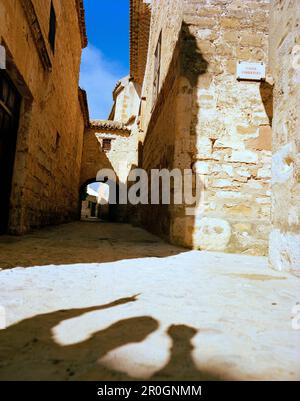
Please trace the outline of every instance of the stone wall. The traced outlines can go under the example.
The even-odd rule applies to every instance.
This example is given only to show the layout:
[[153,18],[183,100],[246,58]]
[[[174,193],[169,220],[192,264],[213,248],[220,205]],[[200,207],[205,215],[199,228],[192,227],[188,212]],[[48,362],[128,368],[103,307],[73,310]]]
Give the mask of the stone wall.
[[[108,120],[98,120],[92,121],[84,136],[83,153],[82,160],[80,185],[84,186],[88,183],[95,181],[99,171],[103,169],[110,169],[115,175],[116,181],[119,187],[126,186],[128,176],[131,170],[138,165],[138,155],[139,133],[137,125],[137,118],[139,110],[140,100],[139,93],[140,89],[138,85],[132,81],[129,77],[125,77],[118,82],[113,93],[114,104]],[[119,207],[115,207],[114,220],[128,220],[131,213],[124,204]],[[106,140],[111,140],[111,150],[105,150],[102,143]],[[132,211],[133,215],[136,212]]]
[[140,100],[140,94],[141,90],[140,85],[133,81],[133,80],[130,76],[126,76],[118,82],[113,92],[113,98],[114,102],[112,110],[108,120],[119,122],[125,124],[128,128],[132,127],[136,121],[139,112]]
[[152,1],[151,8],[151,19],[148,55],[142,91],[143,107],[143,112],[141,124],[141,128],[146,132],[153,110],[153,105],[154,101],[153,96],[153,84],[154,62],[155,64],[154,55],[161,31],[163,35],[161,54],[162,52],[162,56],[160,66],[160,81],[162,85],[168,73],[170,64],[173,58],[173,54],[177,43],[182,22],[183,4],[182,0],[162,0],[160,1]]
[[[209,1],[205,0],[180,2],[163,0],[152,2],[152,15],[148,58],[142,94],[146,100],[142,110],[142,128],[145,133],[143,156],[143,166],[147,169],[161,167],[187,169],[193,168],[205,189],[201,203],[197,207],[196,214],[188,217],[186,207],[173,206],[167,207],[155,206],[144,208],[143,220],[147,227],[176,243],[199,249],[215,250],[253,254],[266,254],[270,224],[270,188],[272,97],[272,81],[268,79],[266,83],[252,82],[238,82],[236,78],[236,64],[238,60],[267,62],[268,52],[268,31],[269,1]],[[153,88],[154,56],[160,31],[162,35],[161,82],[159,98],[154,103],[152,98]],[[147,213],[152,208],[151,217]]]
[[[142,104],[140,128],[145,135],[142,148],[142,168],[148,172],[150,178],[151,169],[165,169],[172,170],[174,163],[175,137],[177,116],[176,111],[179,80],[180,76],[179,46],[179,40],[182,21],[183,1],[173,1],[164,0],[151,2],[151,18],[148,56],[142,92]],[[172,207],[167,205],[150,205],[140,207],[141,224],[151,231],[169,240],[172,221]],[[162,33],[160,72],[160,90],[157,99],[153,98],[154,67],[155,63],[154,55],[160,35]]]
[[[88,184],[96,181],[97,175],[100,170],[107,169],[114,173],[114,177],[109,176],[114,179],[118,189],[126,187],[128,175],[133,168],[138,165],[138,131],[135,125],[131,130],[124,128],[122,130],[111,122],[106,122],[105,125],[110,125],[110,128],[104,128],[100,122],[94,122],[86,131],[84,137],[84,141],[80,184],[82,189]],[[129,221],[129,218],[133,222],[136,220],[134,216],[137,211],[133,210],[129,211],[127,205],[113,206],[114,212],[110,215],[113,215],[113,220],[118,221]],[[103,148],[103,140],[111,139],[111,149],[108,151]]]
[[16,0],[0,2],[0,43],[6,47],[8,60],[7,71],[23,98],[21,112],[14,172],[9,230],[13,233],[23,233],[32,227],[66,221],[77,217],[81,158],[84,127],[84,119],[78,96],[78,81],[82,47],[85,41],[82,35],[83,29],[79,22],[80,18],[78,6],[80,2],[71,0],[53,0],[56,16],[57,26],[55,52],[51,50],[48,40],[50,7],[50,0]]
[[270,41],[270,65],[275,81],[274,99],[273,148],[272,187],[272,231],[270,237],[270,261],[273,268],[280,270],[291,270],[299,274],[300,270],[300,136],[300,119],[299,115],[300,95],[300,12],[299,1],[295,0],[272,1]]
[[[135,135],[131,135],[132,131],[131,130],[119,129],[114,125],[109,128],[104,128],[101,123],[94,122],[86,131],[84,137],[83,156],[82,160],[80,184],[83,185],[96,179],[98,171],[102,169],[110,169],[115,172],[116,176],[120,182],[125,183],[132,166],[137,164],[137,138]],[[105,151],[102,146],[103,139],[111,139],[111,150]]]
[[[93,218],[98,218],[100,213],[99,213],[98,200],[96,196],[88,195],[84,201],[82,201],[81,212],[81,220],[83,220]],[[94,214],[92,217],[92,203],[94,206]]]

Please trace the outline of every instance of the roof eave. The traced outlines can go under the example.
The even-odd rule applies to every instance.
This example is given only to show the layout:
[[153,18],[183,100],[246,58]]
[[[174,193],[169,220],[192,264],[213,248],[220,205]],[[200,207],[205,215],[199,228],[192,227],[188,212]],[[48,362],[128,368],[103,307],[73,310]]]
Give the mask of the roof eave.
[[80,31],[81,36],[82,48],[86,48],[88,44],[88,40],[86,26],[85,17],[84,0],[76,0],[76,6]]

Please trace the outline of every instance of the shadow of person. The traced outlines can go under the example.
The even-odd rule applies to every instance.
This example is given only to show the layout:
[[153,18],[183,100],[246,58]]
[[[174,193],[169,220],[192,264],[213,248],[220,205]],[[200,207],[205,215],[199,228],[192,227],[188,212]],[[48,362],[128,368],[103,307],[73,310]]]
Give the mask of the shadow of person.
[[108,379],[122,379],[122,375],[115,372],[110,372],[98,365],[97,361],[109,352],[116,348],[131,343],[140,342],[159,327],[156,320],[147,316],[125,319],[113,324],[109,327],[94,334],[89,338],[81,343],[63,346],[55,342],[52,335],[51,329],[67,319],[75,318],[87,313],[101,310],[136,301],[138,296],[127,297],[105,305],[79,309],[63,310],[33,317],[20,322],[0,332],[0,380],[72,380],[83,377],[86,381],[90,379],[88,372],[97,369],[97,378],[101,380]]
[[195,328],[184,325],[173,325],[168,329],[167,334],[171,337],[172,341],[171,353],[169,361],[163,369],[155,373],[151,378],[151,380],[158,381],[180,381],[178,380],[187,381],[207,381],[220,380],[220,376],[212,372],[206,371],[199,371],[195,365],[192,356],[192,352],[194,348],[191,342],[193,338],[198,332]]

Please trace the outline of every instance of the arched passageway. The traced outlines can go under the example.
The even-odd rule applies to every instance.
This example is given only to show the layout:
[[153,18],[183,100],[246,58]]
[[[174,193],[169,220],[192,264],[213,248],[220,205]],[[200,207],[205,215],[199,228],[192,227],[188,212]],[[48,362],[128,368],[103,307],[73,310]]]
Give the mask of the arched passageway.
[[126,205],[119,205],[119,193],[120,191],[119,184],[110,180],[98,181],[95,177],[85,182],[80,189],[80,201],[79,210],[80,219],[84,221],[99,221],[122,222],[125,220],[126,210],[125,211]]

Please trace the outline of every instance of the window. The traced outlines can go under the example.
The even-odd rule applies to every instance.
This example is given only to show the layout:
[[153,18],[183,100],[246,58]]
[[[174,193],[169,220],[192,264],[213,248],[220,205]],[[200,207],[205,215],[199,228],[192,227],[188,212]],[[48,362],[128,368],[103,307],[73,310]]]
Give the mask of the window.
[[102,142],[102,148],[103,152],[107,152],[111,150],[111,141],[113,140],[109,139],[103,139]]
[[153,93],[153,106],[157,98],[159,92],[160,80],[160,73],[161,55],[162,35],[162,31],[159,36],[159,37],[155,53],[154,70],[154,74]]
[[56,28],[56,16],[55,11],[52,0],[51,2],[50,16],[49,25],[49,35],[48,37],[51,48],[54,53],[55,50],[55,46]]

